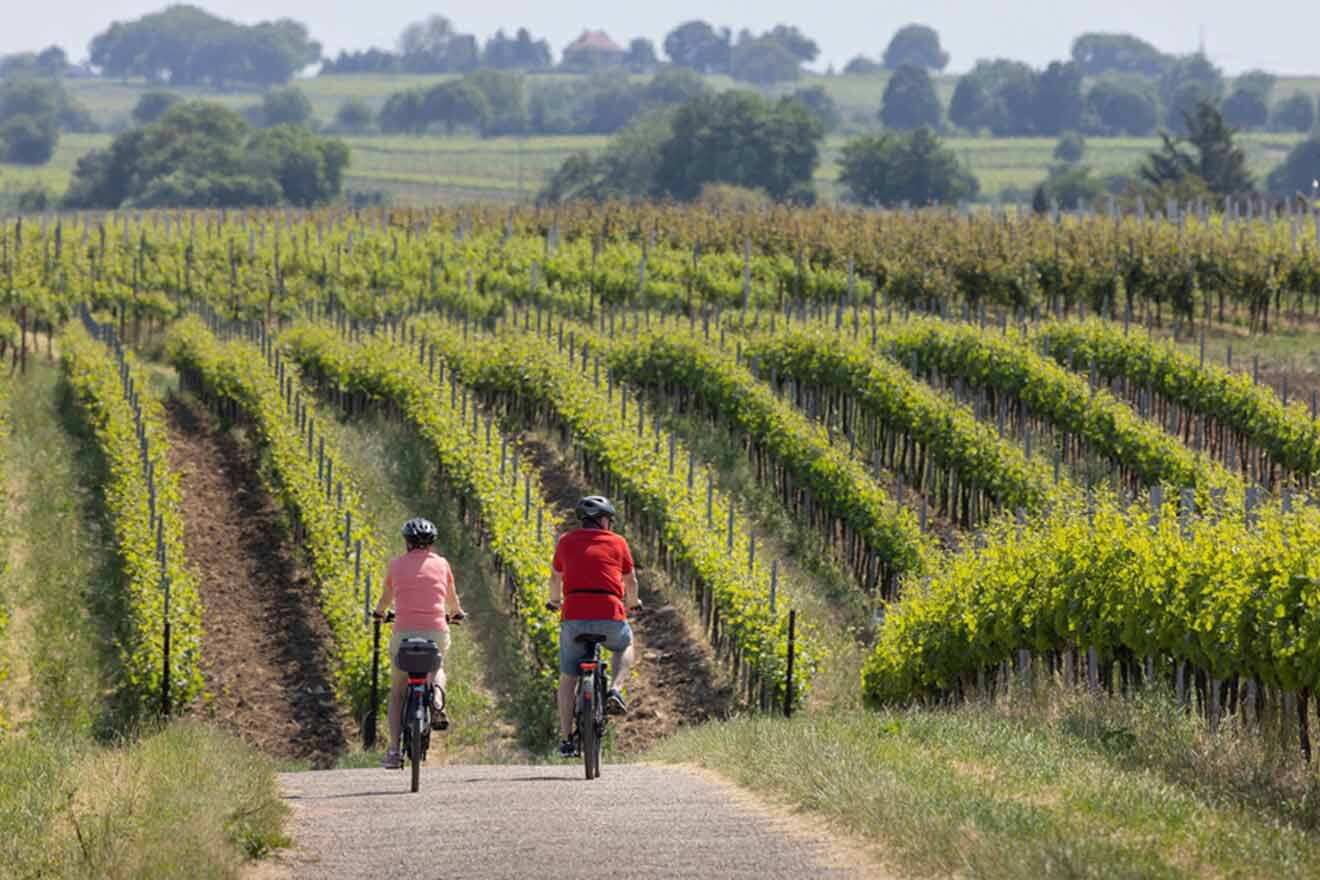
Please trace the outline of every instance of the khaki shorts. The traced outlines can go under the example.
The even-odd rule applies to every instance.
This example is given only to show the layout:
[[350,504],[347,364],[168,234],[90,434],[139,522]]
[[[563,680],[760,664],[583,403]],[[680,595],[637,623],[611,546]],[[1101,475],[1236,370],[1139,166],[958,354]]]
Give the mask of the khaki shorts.
[[398,651],[402,641],[409,638],[418,639],[423,639],[435,642],[442,654],[441,663],[443,667],[443,655],[447,653],[451,643],[450,634],[447,630],[396,630],[393,633],[389,642],[387,656],[396,674],[402,674],[395,664]]

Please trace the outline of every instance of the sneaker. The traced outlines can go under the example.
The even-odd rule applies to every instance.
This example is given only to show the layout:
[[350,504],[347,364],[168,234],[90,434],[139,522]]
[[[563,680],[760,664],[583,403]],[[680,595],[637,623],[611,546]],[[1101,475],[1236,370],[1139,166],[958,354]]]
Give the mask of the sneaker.
[[404,765],[403,757],[400,751],[396,749],[390,749],[385,754],[381,762],[382,769],[393,770],[402,769]]
[[610,688],[607,698],[606,705],[606,713],[612,715],[623,715],[627,713],[627,706],[618,688]]
[[571,740],[562,740],[559,746],[559,756],[562,758],[573,758],[577,756],[578,752],[575,743]]
[[430,725],[433,731],[444,731],[449,729],[450,723],[449,719],[444,709],[432,709]]

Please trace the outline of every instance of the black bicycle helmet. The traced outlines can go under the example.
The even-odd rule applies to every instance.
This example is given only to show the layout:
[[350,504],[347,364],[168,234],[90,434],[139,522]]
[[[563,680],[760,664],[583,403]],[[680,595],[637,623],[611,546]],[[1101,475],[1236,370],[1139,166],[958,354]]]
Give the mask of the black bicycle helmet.
[[411,546],[428,546],[434,543],[438,535],[436,527],[431,521],[421,517],[411,519],[405,523],[402,529],[402,535],[407,543]]
[[598,495],[584,497],[578,501],[575,507],[575,512],[579,520],[583,522],[594,521],[603,516],[613,518],[618,517],[615,508],[607,498]]

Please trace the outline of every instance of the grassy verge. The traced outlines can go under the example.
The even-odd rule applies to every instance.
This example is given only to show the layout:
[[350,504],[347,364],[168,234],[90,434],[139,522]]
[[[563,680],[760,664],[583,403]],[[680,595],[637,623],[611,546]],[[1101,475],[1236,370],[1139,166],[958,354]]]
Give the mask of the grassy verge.
[[7,718],[20,725],[31,722],[52,730],[88,732],[97,722],[103,732],[111,721],[106,711],[113,661],[107,648],[110,600],[118,582],[111,535],[95,487],[99,484],[102,466],[91,437],[83,437],[56,368],[34,360],[26,377],[12,384],[11,427],[3,470],[8,483],[7,527],[9,550],[4,589],[12,620],[1,648],[11,675],[0,690]]
[[656,761],[698,764],[801,810],[823,817],[841,830],[873,844],[888,868],[903,876],[1050,877],[1221,877],[1320,876],[1320,782],[1314,774],[1253,737],[1228,731],[1213,738],[1160,694],[1122,701],[1053,692],[1019,703],[965,706],[959,709],[805,715],[791,721],[754,717],[682,731],[650,754]]
[[280,799],[273,769],[268,760],[232,737],[197,724],[182,723],[119,748],[100,748],[79,737],[20,735],[0,741],[0,860],[6,876],[80,878],[236,878],[245,862],[286,844],[282,829],[287,809]]
[[422,442],[410,428],[375,415],[348,422],[322,425],[323,430],[333,431],[335,444],[354,475],[370,525],[388,548],[403,551],[398,528],[412,516],[432,518],[440,532],[437,548],[452,564],[468,620],[452,629],[452,644],[445,663],[449,681],[447,695],[453,727],[439,740],[445,744],[448,760],[465,763],[499,762],[527,758],[518,747],[518,736],[528,745],[528,731],[544,729],[550,698],[515,673],[528,664],[518,651],[519,637],[512,627],[498,575],[462,524],[452,499],[437,490],[435,468]]

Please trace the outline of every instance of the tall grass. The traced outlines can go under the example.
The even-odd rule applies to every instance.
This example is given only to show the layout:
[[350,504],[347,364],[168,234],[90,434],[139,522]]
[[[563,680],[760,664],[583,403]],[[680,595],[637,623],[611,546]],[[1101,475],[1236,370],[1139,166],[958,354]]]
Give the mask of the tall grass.
[[186,721],[121,747],[102,747],[75,735],[54,735],[36,731],[0,740],[0,874],[9,877],[104,878],[236,878],[245,862],[287,844],[282,829],[288,808],[281,800],[270,761],[228,734]]
[[949,709],[818,714],[793,719],[742,719],[681,732],[652,753],[654,760],[701,764],[807,812],[820,815],[844,831],[873,842],[896,874],[991,877],[1320,877],[1320,781],[1292,755],[1272,751],[1260,738],[1227,730],[1213,737],[1162,693],[1124,700],[1053,691],[1016,701]]
[[5,522],[11,553],[5,575],[5,601],[13,618],[0,649],[12,674],[0,689],[6,715],[16,723],[37,722],[51,728],[85,733],[95,726],[106,732],[114,725],[106,701],[113,678],[113,658],[107,647],[118,575],[109,532],[96,494],[102,466],[91,440],[77,433],[83,430],[72,412],[57,370],[34,359],[26,376],[13,384],[11,406],[11,434],[4,449],[4,471],[10,489]]

